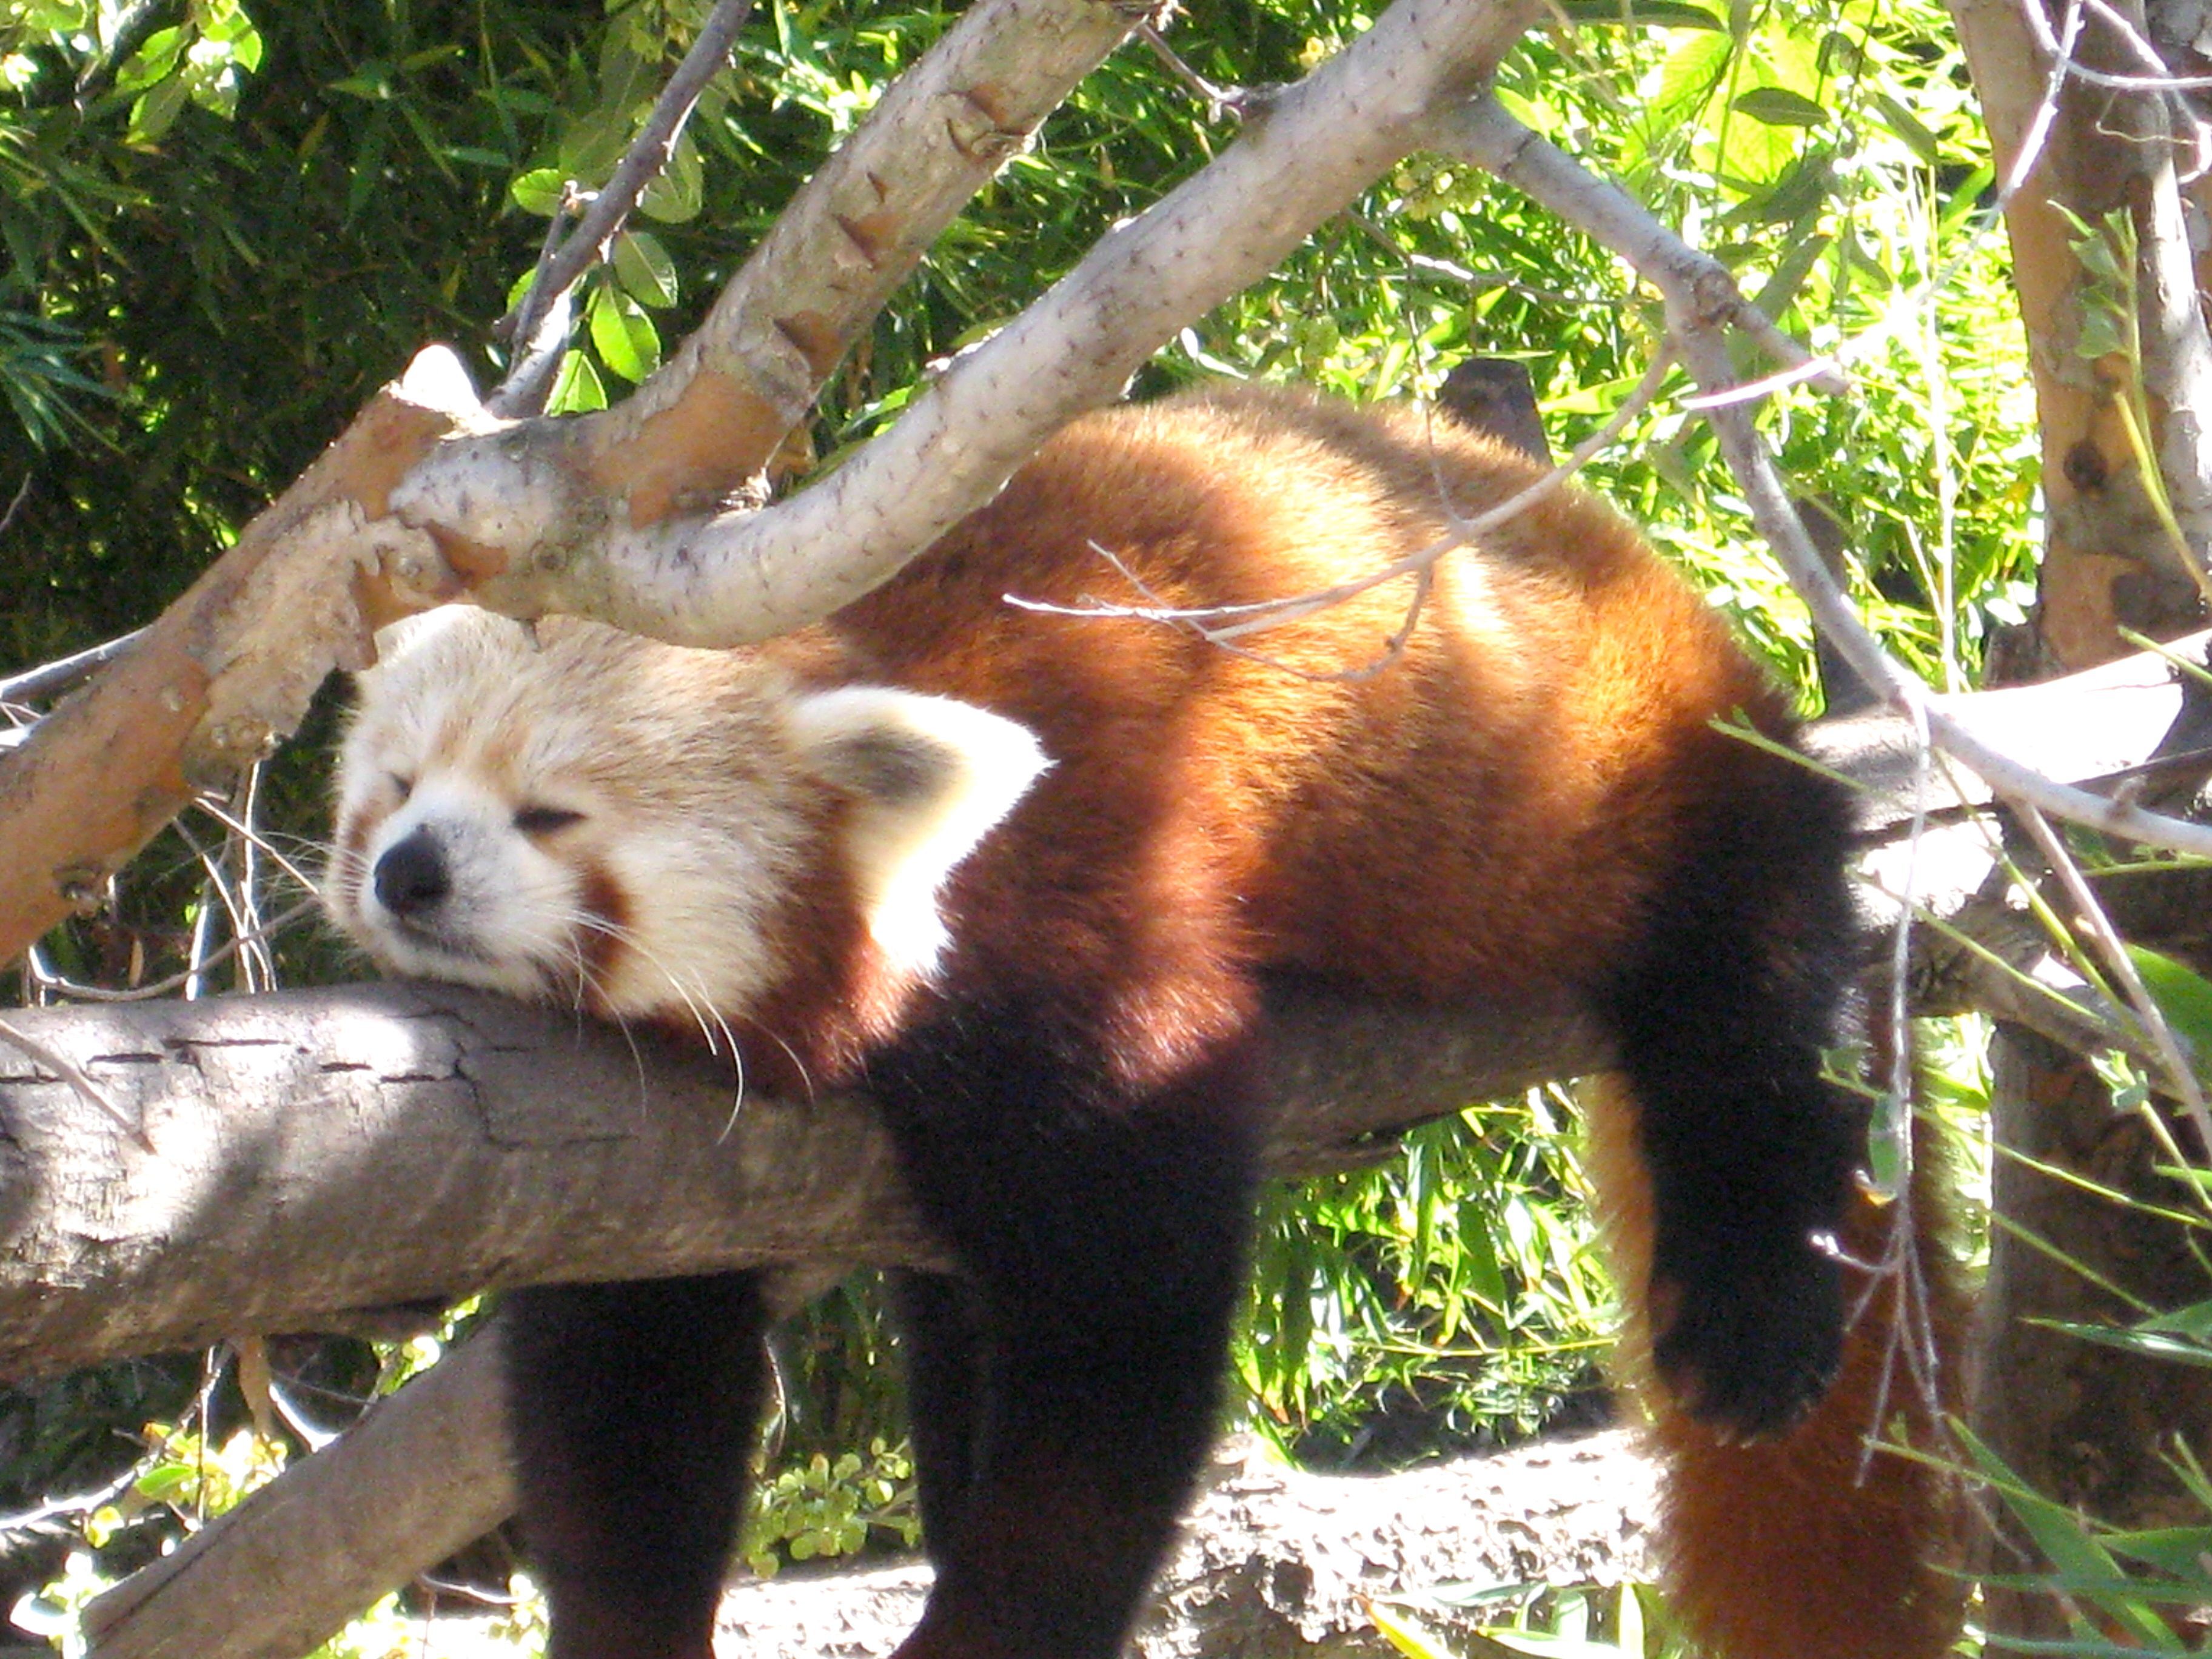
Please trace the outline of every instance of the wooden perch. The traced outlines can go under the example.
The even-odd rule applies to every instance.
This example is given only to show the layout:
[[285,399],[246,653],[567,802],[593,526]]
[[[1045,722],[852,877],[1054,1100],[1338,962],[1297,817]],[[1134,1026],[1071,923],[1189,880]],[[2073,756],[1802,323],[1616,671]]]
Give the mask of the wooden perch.
[[[763,1262],[939,1261],[906,1201],[885,1135],[864,1103],[837,1096],[796,1104],[738,1096],[729,1070],[695,1051],[447,986],[391,985],[269,996],[18,1012],[10,1023],[74,1063],[157,1150],[144,1152],[76,1087],[27,1054],[0,1048],[0,1376],[21,1378],[143,1352],[199,1346],[238,1330],[307,1331],[339,1311],[550,1279],[647,1276]],[[1284,1107],[1269,1161],[1279,1171],[1305,1172],[1355,1156],[1358,1142],[1485,1097],[1588,1068],[1603,1054],[1591,1028],[1567,1009],[1473,1008],[1439,1013],[1340,1003],[1287,985],[1278,991],[1276,1088]]]

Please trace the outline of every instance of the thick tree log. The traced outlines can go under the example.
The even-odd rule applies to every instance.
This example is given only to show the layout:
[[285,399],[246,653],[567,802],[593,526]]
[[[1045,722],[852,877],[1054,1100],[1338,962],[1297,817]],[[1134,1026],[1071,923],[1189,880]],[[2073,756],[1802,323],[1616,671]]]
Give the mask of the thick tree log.
[[[80,1068],[118,1114],[141,1125],[151,1153],[40,1059],[0,1046],[0,1376],[22,1377],[145,1352],[193,1346],[238,1331],[308,1330],[340,1311],[559,1279],[635,1277],[762,1262],[929,1262],[935,1249],[906,1204],[886,1136],[862,1102],[835,1096],[798,1104],[743,1097],[730,1070],[686,1048],[446,986],[382,986],[248,999],[18,1012],[10,1024]],[[1449,1015],[1344,1005],[1287,987],[1278,996],[1277,1091],[1285,1106],[1271,1162],[1295,1172],[1353,1157],[1361,1139],[1602,1060],[1592,1028],[1566,1009],[1469,1008]]]

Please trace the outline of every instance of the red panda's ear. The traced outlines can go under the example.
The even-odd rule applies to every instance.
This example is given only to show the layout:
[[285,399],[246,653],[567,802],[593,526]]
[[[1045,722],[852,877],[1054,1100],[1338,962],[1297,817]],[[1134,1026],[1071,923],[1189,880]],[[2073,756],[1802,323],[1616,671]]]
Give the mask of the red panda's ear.
[[854,803],[846,833],[850,866],[874,938],[896,963],[924,974],[933,968],[947,937],[934,900],[945,878],[1012,810],[1048,762],[1030,730],[1007,719],[955,700],[875,686],[849,686],[800,696],[789,712],[790,729],[802,763],[811,773],[848,794]]

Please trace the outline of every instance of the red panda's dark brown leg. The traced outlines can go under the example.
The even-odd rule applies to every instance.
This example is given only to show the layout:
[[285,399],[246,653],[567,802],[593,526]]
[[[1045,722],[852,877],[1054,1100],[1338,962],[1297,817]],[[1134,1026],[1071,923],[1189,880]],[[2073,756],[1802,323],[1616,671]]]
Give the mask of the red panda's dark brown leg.
[[974,1477],[974,1459],[983,1376],[981,1315],[973,1286],[953,1276],[897,1271],[889,1275],[893,1312],[902,1337],[910,1430],[915,1454],[924,1545],[934,1559],[939,1559],[954,1534]]
[[893,1312],[902,1340],[910,1430],[915,1448],[925,1545],[934,1556],[953,1535],[973,1478],[981,1370],[980,1316],[973,1288],[954,1276],[896,1271],[888,1275]]
[[[896,1132],[917,1198],[961,1257],[978,1313],[969,1477],[946,1536],[932,1540],[939,1575],[929,1607],[900,1659],[1109,1659],[1119,1652],[1212,1438],[1231,1316],[1242,1278],[1253,1178],[1253,1071],[1248,1042],[1238,1042],[1138,1099],[1117,1082],[1082,1032],[1054,1031],[1030,1008],[970,1009],[919,1032],[871,1063],[869,1082]],[[927,1317],[915,1329],[925,1377],[918,1407],[955,1389],[958,1327]]]
[[510,1437],[516,1455],[526,1537],[552,1607],[548,1659],[712,1659],[711,1633],[736,1526],[744,1469],[753,1443],[763,1370],[760,1276],[748,1272],[634,1283],[536,1287],[509,1295],[504,1311]]
[[1610,1003],[1650,1179],[1655,1224],[1650,1288],[1656,1371],[1694,1415],[1723,1431],[1754,1437],[1779,1432],[1821,1396],[1840,1358],[1844,1313],[1842,1273],[1833,1257],[1862,1146],[1863,1116],[1852,1100],[1820,1079],[1821,1047],[1837,1041],[1836,1022],[1858,951],[1844,870],[1850,824],[1841,789],[1807,770],[1712,733],[1698,763],[1711,776],[1680,824],[1676,861],[1648,910],[1642,949],[1611,987]]

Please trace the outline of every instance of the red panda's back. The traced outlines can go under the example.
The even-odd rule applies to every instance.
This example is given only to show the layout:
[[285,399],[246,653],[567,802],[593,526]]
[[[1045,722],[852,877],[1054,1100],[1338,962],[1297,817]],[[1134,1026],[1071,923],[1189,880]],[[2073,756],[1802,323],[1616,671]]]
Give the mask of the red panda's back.
[[1154,620],[1044,613],[1014,604],[1186,610],[1292,599],[1370,575],[1452,533],[1449,513],[1479,514],[1540,475],[1522,457],[1411,410],[1366,410],[1243,386],[1103,412],[1067,428],[1006,489],[893,582],[837,619],[864,672],[980,702],[1032,726],[1055,764],[954,886],[955,932],[1048,973],[1140,974],[1146,961],[1255,961],[1316,970],[1388,994],[1445,996],[1498,977],[1533,990],[1607,956],[1674,845],[1681,805],[1743,766],[1775,765],[1707,724],[1740,708],[1772,730],[1788,723],[1779,701],[1702,604],[1610,510],[1568,489],[1437,562],[1430,592],[1407,575],[1226,647]]

